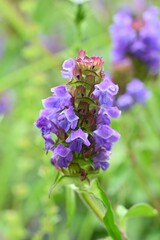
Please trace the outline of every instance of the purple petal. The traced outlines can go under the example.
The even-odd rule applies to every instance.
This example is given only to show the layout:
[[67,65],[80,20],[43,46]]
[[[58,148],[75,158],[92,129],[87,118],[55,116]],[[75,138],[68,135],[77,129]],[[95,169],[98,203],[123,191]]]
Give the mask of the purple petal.
[[75,131],[71,131],[70,135],[69,136],[66,140],[67,143],[71,142],[77,139],[81,139],[86,146],[89,146],[90,144],[90,143],[87,138],[88,136],[88,134],[83,132],[80,128],[79,129]]
[[70,59],[64,61],[63,65],[62,66],[64,70],[66,70],[70,69],[74,67],[75,63],[74,59],[70,58]]
[[94,131],[94,135],[95,134],[100,137],[104,139],[107,139],[112,136],[113,133],[113,129],[107,125],[100,125],[98,129]]

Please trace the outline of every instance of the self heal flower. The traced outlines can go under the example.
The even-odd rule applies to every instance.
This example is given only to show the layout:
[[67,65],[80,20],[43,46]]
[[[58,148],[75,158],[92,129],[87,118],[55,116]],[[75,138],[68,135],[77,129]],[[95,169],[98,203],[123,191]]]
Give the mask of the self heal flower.
[[55,124],[51,119],[50,117],[49,117],[51,113],[49,113],[51,112],[47,110],[44,110],[40,111],[40,116],[35,123],[35,125],[36,127],[41,129],[42,135],[43,137],[46,134],[48,134],[52,132],[53,133],[57,134],[58,132],[58,130]]
[[93,94],[93,96],[96,100],[98,97],[99,102],[101,105],[105,105],[107,107],[111,107],[113,103],[113,98],[118,92],[118,85],[115,85],[110,79],[106,77],[100,84],[95,85],[95,89],[92,94]]
[[[112,82],[109,75],[104,74],[103,63],[103,59],[97,56],[87,57],[85,50],[80,50],[75,58],[64,61],[62,75],[70,81],[65,85],[61,85],[51,89],[53,95],[43,100],[44,110],[40,111],[40,115],[35,124],[40,130],[44,140],[46,152],[52,151],[51,163],[60,171],[64,174],[79,174],[82,181],[92,172],[97,171],[100,167],[103,171],[107,169],[109,165],[108,161],[112,148],[113,143],[119,139],[120,135],[115,130],[110,127],[111,118],[116,118],[120,116],[120,110],[114,105],[114,99],[118,91],[118,86]],[[68,168],[64,172],[63,168]]]
[[60,144],[53,150],[53,154],[51,159],[51,163],[55,165],[57,167],[64,168],[62,167],[67,168],[68,166],[68,164],[71,160],[72,162],[72,154],[70,149],[66,147],[61,144]]
[[69,78],[71,80],[73,76],[74,66],[75,68],[75,63],[74,59],[70,58],[72,59],[65,60],[62,66],[64,70],[65,71],[61,71],[61,74],[63,78]]
[[87,145],[85,146],[89,146],[90,144],[89,140],[87,139],[88,135],[87,133],[84,133],[80,128],[76,131],[71,131],[70,135],[69,136],[66,140],[67,143],[71,143],[69,147],[70,147],[71,150],[76,152],[80,153],[80,152],[82,148],[82,144]]
[[120,139],[120,134],[111,128],[110,126],[106,125],[101,125],[97,128],[98,129],[94,131],[94,136],[96,145],[96,149],[100,148],[98,147],[102,147],[106,148],[106,150],[110,151],[112,146],[112,143],[118,141],[119,137]]
[[44,107],[48,109],[57,109],[55,110],[64,109],[62,108],[67,107],[71,105],[71,96],[68,92],[66,88],[66,86],[62,85],[51,89],[52,92],[54,92],[53,96],[43,100],[42,102]]
[[47,154],[49,150],[53,149],[54,143],[53,139],[52,138],[51,134],[46,134],[48,135],[44,135],[43,137],[45,141],[45,148]]
[[71,129],[75,129],[77,125],[79,117],[74,113],[73,107],[71,107],[69,108],[64,110],[59,114],[58,119],[58,123],[61,128],[64,129],[65,133],[66,132],[71,128]]
[[111,121],[110,122],[110,118],[118,118],[120,116],[121,112],[115,105],[114,107],[107,108],[109,109],[103,107],[101,108],[100,109],[98,113],[97,120],[97,124],[103,124],[103,125],[107,124],[109,125]]
[[111,153],[110,151],[106,151],[106,150],[102,148],[102,150],[101,148],[99,152],[98,150],[98,153],[94,156],[93,161],[95,168],[98,169],[100,168],[105,171],[109,166],[110,165],[108,161],[106,160],[109,160],[109,155],[110,157]]

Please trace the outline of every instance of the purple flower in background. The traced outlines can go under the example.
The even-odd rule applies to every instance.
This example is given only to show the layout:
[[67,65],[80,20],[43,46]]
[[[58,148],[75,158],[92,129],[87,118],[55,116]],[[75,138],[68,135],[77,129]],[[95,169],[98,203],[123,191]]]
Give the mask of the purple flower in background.
[[79,165],[79,175],[82,171],[87,177],[88,171],[94,171],[100,168],[105,171],[109,166],[108,160],[111,153],[113,143],[119,139],[120,135],[110,127],[111,118],[119,118],[121,111],[115,106],[113,106],[114,99],[118,91],[118,86],[114,84],[103,70],[103,59],[97,56],[87,57],[85,51],[80,50],[77,57],[73,59],[71,58],[63,62],[63,67],[62,76],[69,79],[67,85],[61,85],[51,89],[53,95],[43,100],[44,110],[41,111],[39,117],[34,125],[40,129],[45,145],[45,152],[52,151],[51,163],[60,170],[63,168],[68,168],[68,174],[70,174],[70,167],[76,175],[77,170],[73,167]]
[[142,82],[138,79],[134,79],[129,83],[128,83],[126,87],[126,91],[125,94],[121,95],[116,101],[117,106],[121,109],[125,111],[129,110],[129,109],[137,103],[141,104],[145,104],[145,103],[148,99],[150,95],[150,94],[149,90],[145,87],[144,83]]
[[14,105],[15,99],[14,93],[12,89],[7,89],[9,90],[6,90],[2,92],[0,92],[0,115],[4,115],[12,111]]
[[134,104],[134,100],[132,96],[129,94],[126,93],[118,97],[117,101],[116,102],[117,106],[124,111],[128,111]]
[[142,104],[144,104],[146,102],[150,95],[149,91],[148,91],[143,82],[142,82],[138,79],[134,79],[129,83],[128,84],[126,88],[126,92],[132,96],[135,102]]
[[54,33],[48,35],[42,34],[39,35],[39,39],[41,44],[49,51],[53,54],[55,54],[60,51],[64,49],[65,46],[64,45],[62,36],[60,34],[61,30],[60,32],[58,28],[57,31]]
[[151,7],[136,16],[130,9],[126,10],[122,10],[117,13],[114,17],[114,22],[110,29],[112,40],[113,47],[112,52],[112,59],[113,63],[117,63],[123,60],[128,57],[132,58],[133,61],[137,60],[146,65],[150,72],[154,75],[158,74],[160,66],[160,28],[159,9],[155,7]]

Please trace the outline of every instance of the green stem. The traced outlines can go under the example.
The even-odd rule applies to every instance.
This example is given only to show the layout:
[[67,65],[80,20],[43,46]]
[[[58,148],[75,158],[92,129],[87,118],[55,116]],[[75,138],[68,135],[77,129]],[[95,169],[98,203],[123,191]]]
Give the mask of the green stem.
[[[106,224],[104,222],[104,217],[105,215],[102,209],[101,209],[93,198],[91,194],[86,192],[79,192],[79,195],[82,200],[89,209],[95,214],[102,224],[106,227]],[[123,231],[121,231],[121,239],[123,240],[127,240],[127,237]]]
[[97,204],[90,193],[83,192],[79,192],[79,195],[80,197],[88,208],[97,216],[100,221],[104,224],[103,222],[104,214],[102,211],[102,210]]

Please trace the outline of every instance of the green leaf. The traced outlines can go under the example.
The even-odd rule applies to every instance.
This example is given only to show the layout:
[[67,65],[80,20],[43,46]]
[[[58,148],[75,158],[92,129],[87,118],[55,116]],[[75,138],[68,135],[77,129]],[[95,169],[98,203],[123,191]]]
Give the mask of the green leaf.
[[136,217],[142,216],[147,217],[152,217],[158,215],[158,211],[149,205],[150,204],[144,203],[139,203],[141,204],[137,204],[131,207],[124,216],[125,218]]
[[[72,185],[72,186],[79,185],[81,183],[80,180],[79,176],[71,175],[61,175],[58,171],[58,173],[54,181],[54,182],[50,188],[49,193],[49,197],[50,197],[53,190],[55,190],[56,187],[64,186],[69,185],[73,184]],[[75,186],[74,188],[76,188]]]
[[94,194],[96,198],[100,199],[106,208],[107,211],[103,219],[103,222],[110,236],[115,240],[120,240],[122,239],[121,234],[115,222],[114,215],[111,205],[106,195],[102,189],[100,187],[98,183],[99,182],[94,181],[92,185],[93,190],[93,194]]
[[67,221],[67,226],[70,227],[75,213],[76,205],[75,191],[68,186],[67,188],[66,186],[66,205]]

